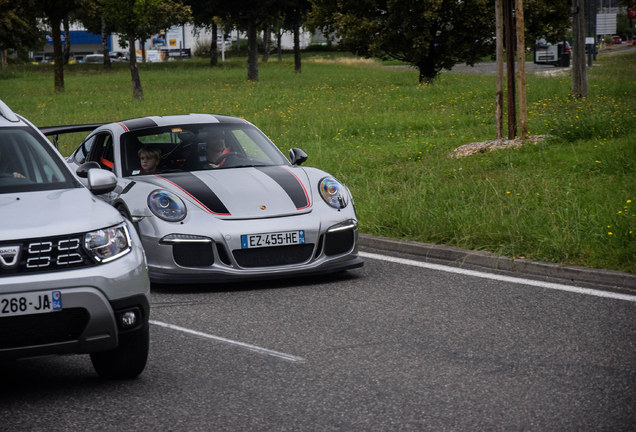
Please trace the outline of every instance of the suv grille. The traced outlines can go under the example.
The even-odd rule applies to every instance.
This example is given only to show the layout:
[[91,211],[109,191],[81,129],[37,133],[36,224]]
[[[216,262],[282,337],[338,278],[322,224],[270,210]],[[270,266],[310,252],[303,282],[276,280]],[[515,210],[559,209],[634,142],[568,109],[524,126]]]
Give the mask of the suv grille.
[[83,247],[83,234],[72,234],[72,235],[13,241],[0,243],[0,249],[5,251],[12,248],[19,247],[19,264],[11,265],[13,258],[9,255],[0,255],[0,277],[7,276],[51,272],[73,268],[92,266],[96,263],[87,255]]
[[17,316],[0,318],[3,330],[0,334],[0,349],[7,349],[66,342],[77,340],[84,330],[90,318],[88,311],[83,308],[71,308],[56,312]]

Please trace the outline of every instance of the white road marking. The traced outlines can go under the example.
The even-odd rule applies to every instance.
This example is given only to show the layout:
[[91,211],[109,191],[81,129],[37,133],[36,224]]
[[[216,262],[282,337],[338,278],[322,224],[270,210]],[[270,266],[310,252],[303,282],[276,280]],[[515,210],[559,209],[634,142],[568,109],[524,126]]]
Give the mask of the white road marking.
[[447,272],[513,283],[533,286],[576,293],[620,300],[636,302],[636,296],[584,288],[520,278],[487,273],[447,266],[388,256],[377,254],[362,252],[358,252],[362,257],[418,267]]
[[295,362],[305,362],[303,358],[271,350],[248,344],[224,338],[201,332],[178,326],[158,321],[150,320],[150,323],[158,326],[187,333],[198,336],[226,343],[259,353],[283,359],[284,360]]

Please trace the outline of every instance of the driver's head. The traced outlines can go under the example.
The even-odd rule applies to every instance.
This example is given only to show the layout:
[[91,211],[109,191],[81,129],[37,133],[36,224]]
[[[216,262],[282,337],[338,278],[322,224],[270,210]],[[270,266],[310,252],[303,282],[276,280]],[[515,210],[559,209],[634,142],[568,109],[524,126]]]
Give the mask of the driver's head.
[[225,144],[223,138],[213,136],[208,140],[207,144],[206,157],[209,162],[213,162],[221,156],[221,154],[225,148]]

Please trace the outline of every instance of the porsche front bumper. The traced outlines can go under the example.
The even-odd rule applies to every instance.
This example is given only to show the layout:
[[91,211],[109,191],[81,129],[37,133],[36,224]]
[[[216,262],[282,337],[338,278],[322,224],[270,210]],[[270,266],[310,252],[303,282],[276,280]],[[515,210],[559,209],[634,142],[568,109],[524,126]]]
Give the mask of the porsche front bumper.
[[[192,216],[193,220],[183,224],[169,224],[155,218],[144,218],[137,224],[148,259],[150,282],[161,284],[170,283],[212,283],[236,281],[251,279],[266,279],[323,274],[361,267],[364,261],[358,256],[357,239],[358,235],[357,222],[354,218],[343,220],[341,216],[328,220],[320,220],[311,213],[292,217],[251,220],[229,220],[215,219],[214,223],[210,223],[210,217],[200,213]],[[242,247],[241,236],[246,234],[300,231],[304,232],[305,244],[278,246],[249,249]]]

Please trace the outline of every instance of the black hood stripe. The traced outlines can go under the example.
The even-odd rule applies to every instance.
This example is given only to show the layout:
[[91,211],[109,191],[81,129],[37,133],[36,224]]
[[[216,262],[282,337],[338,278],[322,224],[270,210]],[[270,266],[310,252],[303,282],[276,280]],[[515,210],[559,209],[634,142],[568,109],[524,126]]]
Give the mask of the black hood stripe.
[[289,169],[282,166],[267,166],[265,167],[257,167],[257,169],[267,175],[279,184],[288,195],[298,210],[301,210],[310,207],[310,202],[308,194],[303,184],[297,176]]
[[193,199],[208,211],[213,214],[219,215],[230,216],[230,213],[215,193],[201,180],[191,173],[187,172],[173,173],[163,175],[157,175],[155,176],[167,181],[177,187]]

